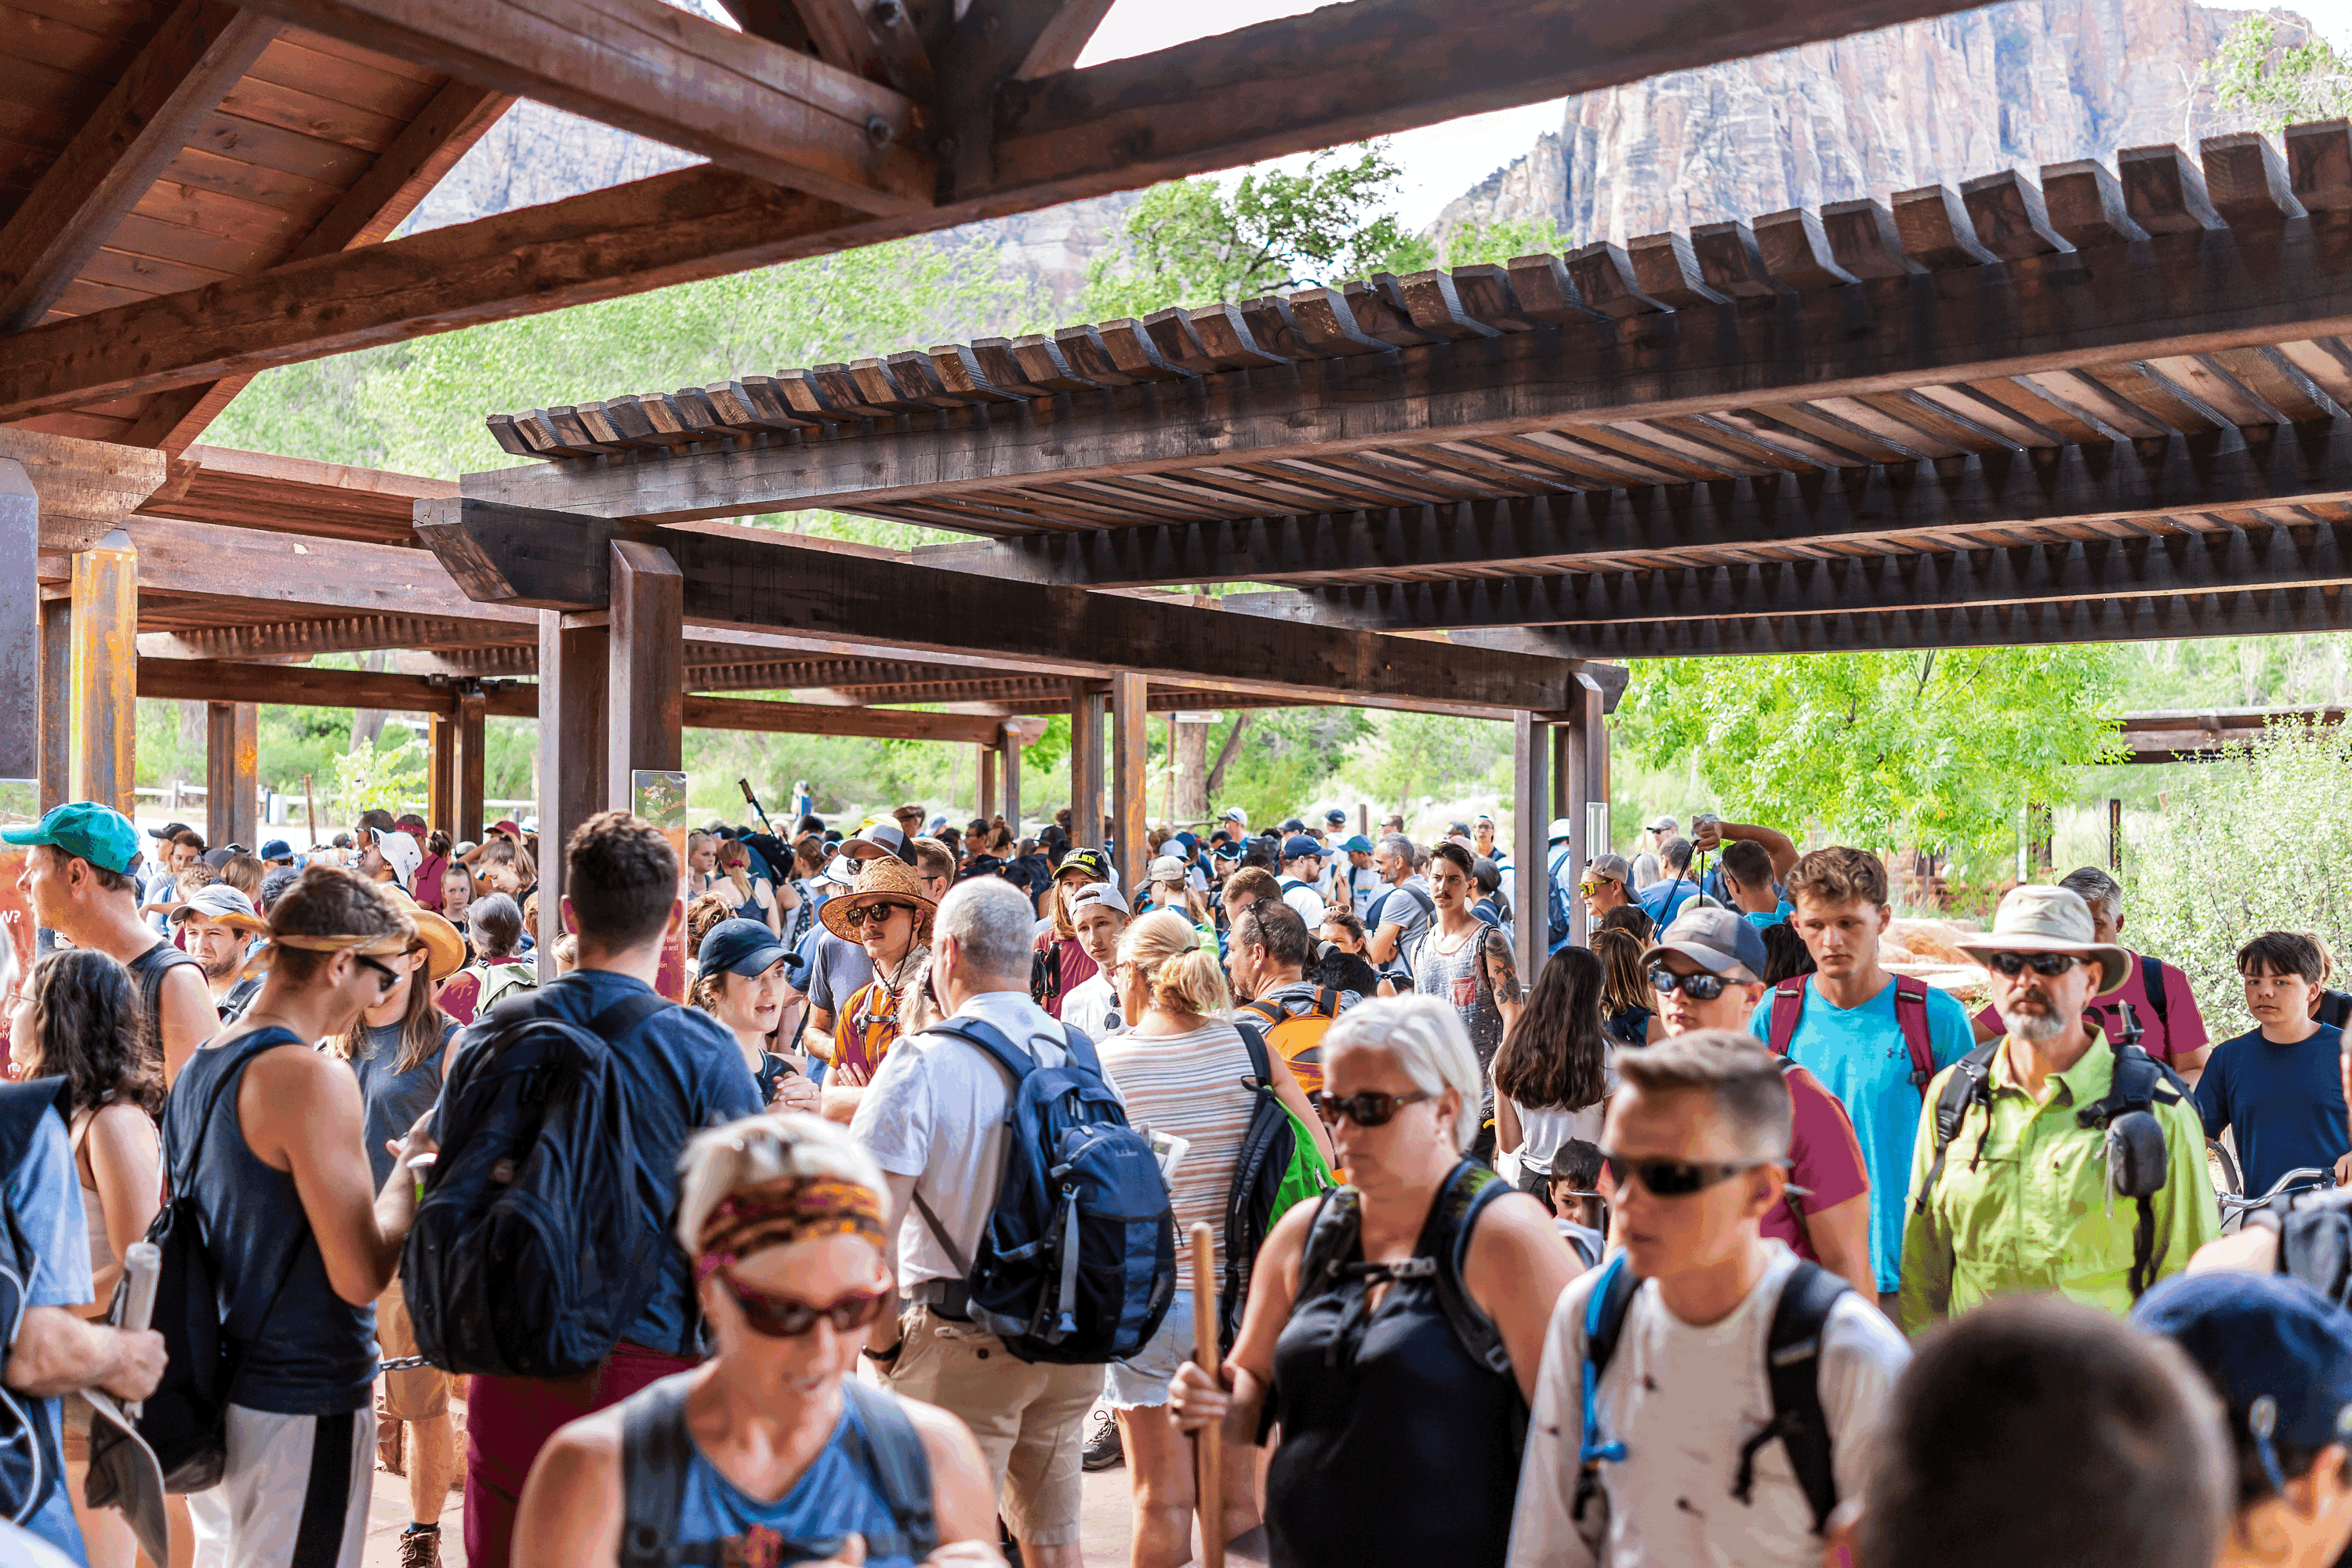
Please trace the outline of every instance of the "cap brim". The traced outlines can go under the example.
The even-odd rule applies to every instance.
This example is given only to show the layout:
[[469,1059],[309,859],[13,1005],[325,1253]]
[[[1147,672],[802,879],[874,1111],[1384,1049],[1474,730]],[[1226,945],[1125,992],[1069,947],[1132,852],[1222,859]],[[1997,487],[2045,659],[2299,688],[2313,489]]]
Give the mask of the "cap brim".
[[1763,984],[1762,977],[1757,974],[1737,957],[1688,940],[1654,944],[1643,952],[1640,962],[1644,971],[1664,953],[1674,952],[1687,957],[1711,973],[1740,984]]
[[56,841],[52,836],[43,833],[37,823],[23,827],[0,829],[0,840],[12,845],[24,846],[53,845]]

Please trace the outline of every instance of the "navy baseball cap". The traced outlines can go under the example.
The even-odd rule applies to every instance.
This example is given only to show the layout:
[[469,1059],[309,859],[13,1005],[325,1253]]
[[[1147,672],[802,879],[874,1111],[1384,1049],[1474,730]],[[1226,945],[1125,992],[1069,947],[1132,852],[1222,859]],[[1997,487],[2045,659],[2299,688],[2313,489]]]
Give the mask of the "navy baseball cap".
[[295,854],[289,841],[282,839],[272,839],[263,844],[258,856],[264,862],[290,861]]
[[1221,841],[1214,846],[1212,851],[1213,858],[1222,861],[1234,861],[1241,858],[1243,852],[1239,847],[1229,841]]
[[2338,1442],[2352,1444],[2352,1315],[2304,1281],[2286,1276],[2219,1271],[2175,1276],[2149,1290],[2133,1308],[2130,1318],[2141,1326],[2173,1340],[2199,1367],[2228,1406],[2233,1436],[2242,1451],[2252,1448],[2274,1489],[2284,1490],[2286,1483],[2274,1447],[2280,1439],[2311,1451]]
[[1281,847],[1281,858],[1286,860],[1305,857],[1320,857],[1326,853],[1325,846],[1319,841],[1302,833],[1287,838]]
[[1199,842],[1195,836],[1188,831],[1174,834],[1172,841],[1182,844],[1188,854],[1196,851],[1199,846]]
[[1334,826],[1342,826],[1347,821],[1345,810],[1336,807],[1327,811],[1324,816],[1326,824]]
[[736,918],[720,922],[705,934],[697,956],[701,973],[721,972],[749,976],[760,974],[782,959],[791,957],[791,950],[763,922],[747,918]]
[[67,855],[115,873],[126,873],[141,853],[140,836],[130,819],[107,805],[92,802],[73,802],[53,807],[33,826],[0,830],[0,840],[18,846],[50,845]]

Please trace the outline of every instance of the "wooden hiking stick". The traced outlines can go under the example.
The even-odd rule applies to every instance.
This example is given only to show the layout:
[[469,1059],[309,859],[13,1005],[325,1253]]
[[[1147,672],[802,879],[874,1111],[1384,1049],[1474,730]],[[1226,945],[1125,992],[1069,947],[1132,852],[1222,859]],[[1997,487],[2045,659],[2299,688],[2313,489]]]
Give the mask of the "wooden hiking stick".
[[[1214,1382],[1219,1376],[1220,1367],[1213,1236],[1207,1223],[1195,1223],[1190,1230],[1195,1361]],[[1201,1529],[1203,1568],[1224,1568],[1222,1493],[1222,1423],[1204,1426],[1195,1438],[1196,1504]]]

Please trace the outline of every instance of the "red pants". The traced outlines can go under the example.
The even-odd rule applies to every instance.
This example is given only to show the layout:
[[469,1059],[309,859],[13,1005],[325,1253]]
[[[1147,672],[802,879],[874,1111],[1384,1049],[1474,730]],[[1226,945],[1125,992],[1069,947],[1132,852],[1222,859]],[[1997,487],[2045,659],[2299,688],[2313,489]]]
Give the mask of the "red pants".
[[698,1361],[654,1352],[624,1341],[597,1373],[560,1380],[475,1376],[468,1379],[464,1526],[466,1558],[470,1568],[508,1568],[510,1539],[523,1487],[535,1458],[555,1430],[572,1420],[614,1405],[666,1376],[694,1369]]

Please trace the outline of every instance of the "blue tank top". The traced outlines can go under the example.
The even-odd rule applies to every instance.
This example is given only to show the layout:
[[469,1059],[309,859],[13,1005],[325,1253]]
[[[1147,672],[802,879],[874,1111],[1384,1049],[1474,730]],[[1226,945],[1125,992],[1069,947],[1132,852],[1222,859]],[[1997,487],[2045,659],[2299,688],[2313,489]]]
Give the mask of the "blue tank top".
[[228,1397],[236,1405],[278,1415],[326,1415],[355,1411],[367,1405],[378,1361],[373,1305],[352,1306],[333,1293],[318,1243],[289,1173],[274,1170],[254,1156],[244,1138],[236,1108],[243,1074],[253,1058],[272,1047],[305,1043],[283,1028],[267,1027],[192,1054],[168,1097],[163,1131],[166,1170],[189,1182],[224,1294],[220,1306],[224,1337],[239,1362]]
[[[931,1552],[932,1541],[905,1539],[887,1490],[877,1450],[919,1441],[896,1410],[874,1407],[893,1398],[844,1380],[842,1414],[825,1447],[782,1498],[765,1503],[739,1489],[710,1462],[685,1428],[685,1397],[693,1372],[667,1378],[631,1398],[625,1420],[624,1479],[632,1519],[647,1507],[658,1510],[668,1477],[646,1473],[656,1467],[676,1473],[676,1522],[654,1552],[635,1557],[626,1539],[619,1560],[681,1565],[782,1564],[833,1556],[851,1532],[866,1537],[868,1568],[910,1568]],[[929,1529],[928,1468],[919,1479],[921,1518]],[[897,1427],[895,1435],[877,1431],[886,1419]]]

